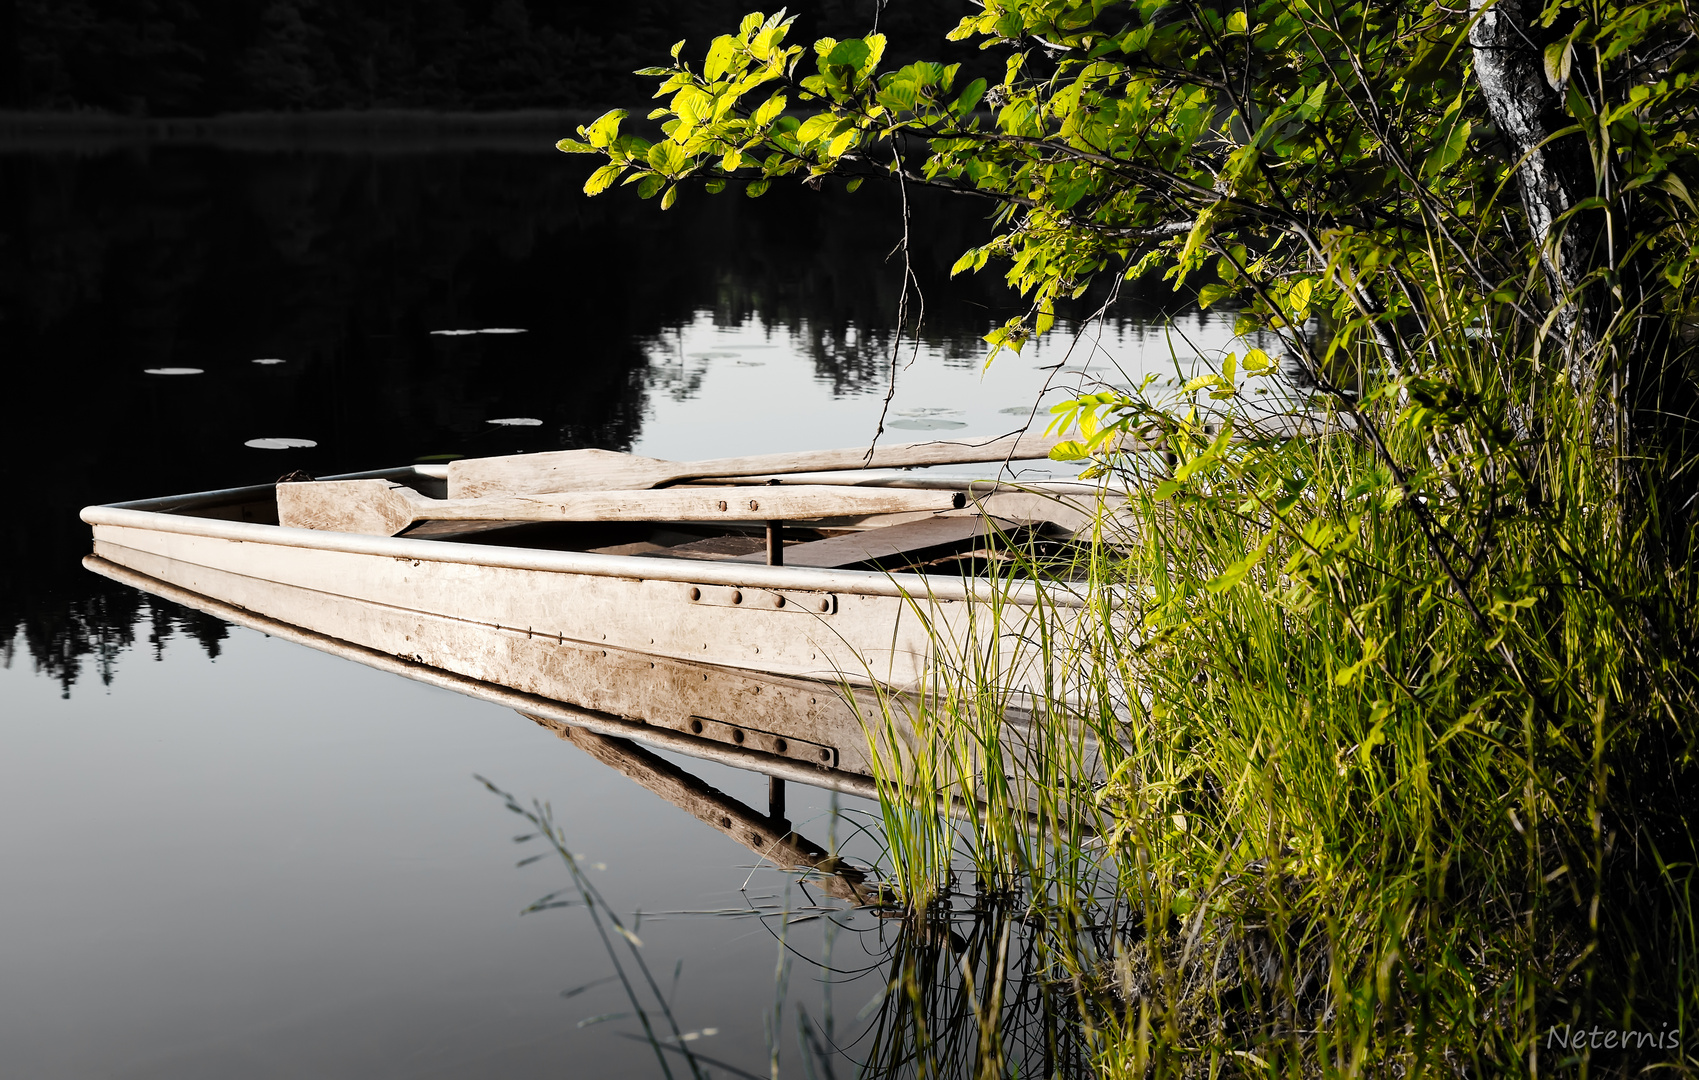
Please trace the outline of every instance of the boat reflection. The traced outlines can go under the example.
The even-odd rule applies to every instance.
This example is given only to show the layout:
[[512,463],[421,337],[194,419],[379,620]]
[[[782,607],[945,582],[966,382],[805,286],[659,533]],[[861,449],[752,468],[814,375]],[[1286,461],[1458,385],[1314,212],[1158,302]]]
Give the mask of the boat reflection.
[[831,897],[861,906],[881,903],[881,890],[868,882],[868,874],[793,830],[784,813],[785,779],[769,774],[770,806],[765,815],[628,739],[601,734],[527,712],[528,718],[748,849],[763,860],[785,869],[807,872],[810,883],[817,884]]
[[[135,571],[97,556],[88,556],[83,565],[92,572],[195,611],[378,669],[515,709],[538,721],[621,739],[637,739],[653,747],[876,800],[861,715],[875,715],[879,706],[873,690],[836,687],[829,683],[728,670],[616,649],[585,646],[544,635],[508,634],[505,644],[534,661],[534,670],[548,672],[551,697],[515,689],[320,633]],[[312,590],[290,586],[273,586],[280,610],[308,609],[316,599]]]
[[[844,1071],[863,1077],[1086,1077],[1092,1055],[1089,1031],[1080,1025],[1081,983],[1043,949],[1041,929],[1009,893],[973,892],[947,895],[923,911],[906,911],[876,875],[794,831],[784,812],[784,780],[770,777],[770,804],[765,814],[629,740],[593,732],[529,713],[529,718],[693,817],[726,835],[776,869],[799,873],[798,881],[840,903],[751,909],[772,931],[785,955],[775,997],[784,999],[795,968],[853,1000],[872,999],[853,1017],[834,1016],[829,1001],[817,1017],[801,1001],[791,1001],[806,1076],[829,1077]],[[644,1016],[644,1036],[660,1058],[681,1061],[699,1077],[715,1071],[754,1078],[758,1073],[702,1055],[664,1000],[641,1001],[646,964],[640,952],[607,937],[610,961],[631,998],[632,1016]],[[493,788],[553,839],[584,893],[581,903],[617,927],[619,918],[582,875],[558,827],[541,805],[528,812],[505,793]],[[823,916],[828,921],[821,956],[809,956],[793,928]],[[873,908],[882,916],[871,929],[846,921],[852,908]]]

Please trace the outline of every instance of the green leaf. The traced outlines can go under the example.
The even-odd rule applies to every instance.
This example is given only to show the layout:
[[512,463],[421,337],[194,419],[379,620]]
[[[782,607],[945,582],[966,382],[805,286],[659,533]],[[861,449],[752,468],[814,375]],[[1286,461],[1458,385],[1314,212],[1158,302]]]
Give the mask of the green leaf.
[[1678,198],[1695,214],[1699,214],[1699,207],[1691,196],[1684,182],[1672,172],[1666,172],[1660,181],[1658,186]]
[[1428,178],[1436,177],[1442,171],[1460,159],[1467,147],[1467,142],[1471,129],[1471,122],[1463,117],[1461,110],[1463,96],[1461,92],[1448,108],[1434,131],[1433,147],[1422,164],[1422,174]]
[[797,141],[802,144],[808,144],[824,136],[834,128],[842,118],[833,113],[821,113],[810,117],[801,123],[795,134]]
[[1549,85],[1555,90],[1561,90],[1568,81],[1573,58],[1573,44],[1571,40],[1565,39],[1548,45],[1544,51],[1544,72]]
[[683,171],[687,163],[687,159],[679,145],[669,140],[664,140],[651,146],[646,155],[649,165],[659,172],[673,177]]
[[952,106],[952,111],[959,116],[964,116],[974,110],[982,99],[987,89],[987,82],[982,78],[975,78],[963,91]]
[[763,28],[750,43],[749,50],[756,59],[762,61],[769,61],[785,36],[786,25],[771,25]]
[[1305,278],[1299,281],[1292,286],[1288,293],[1287,300],[1287,307],[1294,315],[1301,319],[1307,317],[1309,310],[1313,287],[1313,280]]
[[557,141],[555,145],[557,150],[566,153],[596,153],[598,148],[587,143],[568,138],[564,138]]
[[1271,530],[1260,543],[1242,558],[1232,563],[1219,575],[1205,583],[1206,590],[1214,594],[1222,593],[1240,584],[1253,568],[1258,564],[1268,551],[1275,536],[1275,532]]
[[[1180,464],[1174,471],[1174,480],[1185,481],[1195,474],[1206,473],[1217,462],[1228,446],[1231,437],[1232,425],[1224,423],[1220,431],[1206,449],[1194,457]],[[1218,380],[1220,376],[1210,376]]]
[[629,114],[625,109],[614,109],[604,114],[587,127],[580,128],[579,132],[592,147],[599,149],[609,147],[617,137],[620,124]]
[[1218,204],[1212,204],[1202,211],[1195,220],[1179,257],[1176,261],[1178,276],[1177,284],[1183,284],[1185,276],[1191,267],[1192,258],[1209,235],[1214,210]]
[[588,196],[593,196],[599,194],[609,188],[625,170],[624,166],[612,164],[608,164],[600,167],[591,174],[583,188],[583,192]]
[[1225,297],[1232,295],[1235,290],[1230,286],[1222,284],[1211,284],[1203,287],[1199,293],[1199,301],[1200,307],[1206,309],[1216,302]]
[[861,186],[865,178],[861,177],[856,177],[848,181],[845,188],[846,192],[853,193]]
[[753,181],[746,185],[745,192],[746,196],[750,198],[755,198],[765,193],[768,189],[770,181],[764,178]]
[[774,94],[756,110],[751,119],[752,123],[759,127],[765,127],[770,124],[783,113],[787,100],[784,94]]
[[661,207],[663,211],[671,208],[676,201],[678,190],[678,186],[675,184],[668,187],[662,196]]
[[703,77],[710,82],[718,81],[726,72],[738,50],[738,44],[735,39],[728,35],[723,35],[714,39],[704,62]]
[[911,80],[901,79],[892,79],[878,93],[878,102],[894,112],[912,110],[915,106],[918,94],[917,84]]
[[858,70],[871,54],[872,50],[865,40],[852,38],[837,42],[825,58],[825,63],[829,66],[845,66]]

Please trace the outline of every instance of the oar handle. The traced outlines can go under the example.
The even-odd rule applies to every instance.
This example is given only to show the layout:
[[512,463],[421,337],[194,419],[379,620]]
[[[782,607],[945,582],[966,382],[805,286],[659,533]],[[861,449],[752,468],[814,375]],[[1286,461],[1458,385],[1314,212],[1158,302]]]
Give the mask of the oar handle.
[[667,483],[691,480],[871,468],[907,468],[937,465],[984,463],[1048,458],[1052,449],[1066,439],[1032,433],[1018,433],[991,439],[941,440],[864,448],[853,448],[737,457],[678,463],[678,471]]

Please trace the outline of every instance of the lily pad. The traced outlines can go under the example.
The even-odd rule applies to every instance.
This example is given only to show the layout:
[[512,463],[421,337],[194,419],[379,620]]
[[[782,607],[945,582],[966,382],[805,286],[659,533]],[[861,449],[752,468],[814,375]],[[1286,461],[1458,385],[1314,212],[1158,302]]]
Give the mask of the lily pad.
[[935,417],[913,417],[902,418],[889,422],[886,426],[893,429],[910,430],[935,430],[958,429],[966,427],[966,422]]
[[253,364],[266,366],[279,365],[286,363],[285,359],[279,358],[259,358],[251,361]]
[[542,419],[523,417],[488,419],[485,423],[504,426],[525,427],[543,426]]
[[244,445],[250,448],[273,450],[308,448],[317,447],[317,441],[306,439],[283,437],[270,437],[247,440]]
[[161,367],[144,369],[144,373],[152,375],[179,376],[198,375],[204,373],[204,369],[187,367]]
[[528,332],[525,328],[499,327],[497,328],[484,328],[477,332],[485,334],[520,334]]
[[474,329],[447,329],[445,330],[435,330],[428,332],[434,336],[459,336],[474,335],[481,331]]

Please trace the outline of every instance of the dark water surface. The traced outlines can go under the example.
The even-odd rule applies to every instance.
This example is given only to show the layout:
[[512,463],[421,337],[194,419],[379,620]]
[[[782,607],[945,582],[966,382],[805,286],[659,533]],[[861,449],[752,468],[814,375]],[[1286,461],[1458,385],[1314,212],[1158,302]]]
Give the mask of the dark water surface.
[[[540,144],[537,150],[337,153],[166,146],[0,153],[0,347],[9,490],[0,525],[0,1075],[38,1077],[659,1075],[657,1059],[630,1018],[580,1023],[627,1008],[616,982],[561,996],[614,971],[583,910],[517,913],[567,880],[558,862],[515,870],[517,821],[472,776],[549,801],[615,909],[640,911],[645,956],[675,992],[676,1014],[703,1053],[766,1077],[776,1029],[782,1075],[802,1075],[798,1017],[846,1042],[867,1023],[890,933],[865,911],[790,927],[750,913],[809,902],[791,878],[516,714],[359,667],[151,599],[83,572],[82,505],[446,457],[590,445],[679,458],[859,444],[872,435],[883,397],[898,277],[885,258],[899,235],[895,201],[877,193],[778,191],[763,200],[687,198],[668,214],[628,197],[581,198],[581,170]],[[1017,309],[992,277],[942,284],[954,255],[986,234],[979,207],[922,201],[916,261],[928,298],[926,340],[904,356],[887,439],[1012,429],[1050,381],[1125,380],[1169,365],[1169,341],[1127,308],[1091,349],[1049,345],[980,372],[979,334]],[[857,817],[833,819],[830,795],[792,786],[789,815],[813,841],[854,840]],[[753,806],[765,807],[764,778],[691,762],[692,771]],[[1222,327],[1191,319],[1186,332],[1218,343]],[[830,942],[839,976],[818,966]]]

